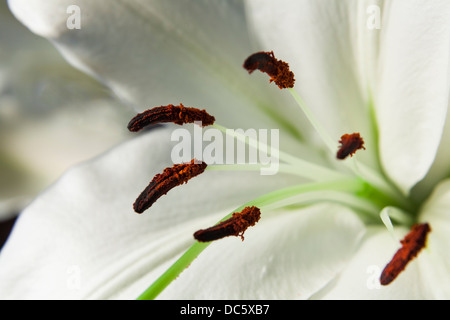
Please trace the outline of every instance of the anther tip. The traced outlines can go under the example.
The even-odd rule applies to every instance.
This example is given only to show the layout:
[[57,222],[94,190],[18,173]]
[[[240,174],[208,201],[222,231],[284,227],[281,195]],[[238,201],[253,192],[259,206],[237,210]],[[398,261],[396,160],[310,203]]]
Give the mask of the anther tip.
[[293,88],[295,80],[294,73],[290,71],[289,66],[286,62],[276,59],[273,53],[273,51],[269,52],[262,52],[257,52],[249,56],[244,62],[243,66],[250,74],[257,69],[267,74],[271,77],[270,82],[275,82],[280,89]]

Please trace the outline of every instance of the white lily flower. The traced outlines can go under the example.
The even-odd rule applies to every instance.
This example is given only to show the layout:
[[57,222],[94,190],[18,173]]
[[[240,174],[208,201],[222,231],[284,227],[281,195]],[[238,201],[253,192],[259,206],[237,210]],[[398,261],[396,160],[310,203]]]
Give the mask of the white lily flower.
[[[132,203],[152,177],[171,164],[173,125],[138,136],[100,157],[73,168],[26,209],[0,256],[0,293],[2,298],[66,298],[99,299],[128,298],[195,299],[293,299],[450,298],[449,254],[450,200],[448,129],[449,58],[450,4],[446,1],[295,1],[206,1],[9,0],[12,11],[32,31],[51,40],[72,64],[103,81],[116,95],[140,111],[155,106],[177,103],[204,108],[221,123],[233,128],[280,128],[280,156],[282,173],[268,176],[239,171],[249,167],[235,166],[237,172],[207,170],[184,185],[170,191],[141,216],[133,212]],[[232,237],[206,243],[196,242],[191,235],[241,207],[254,205],[261,208],[261,220],[245,232],[245,241]],[[260,74],[249,75],[241,66],[247,56],[261,49],[273,52],[289,64],[296,77],[295,88],[280,90]],[[404,247],[418,249],[418,255],[389,285],[380,285],[379,274],[401,246],[398,240],[418,234],[409,232],[412,224],[431,225],[431,231]],[[367,148],[342,161],[335,158],[340,136],[359,131]],[[79,12],[79,29],[68,28],[68,20]]]

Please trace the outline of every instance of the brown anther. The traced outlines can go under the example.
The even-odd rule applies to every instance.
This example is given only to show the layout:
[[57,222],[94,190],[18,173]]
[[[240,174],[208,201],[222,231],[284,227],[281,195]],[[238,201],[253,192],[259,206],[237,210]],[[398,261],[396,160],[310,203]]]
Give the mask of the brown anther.
[[405,268],[408,263],[417,256],[420,251],[425,247],[426,243],[427,236],[431,229],[428,223],[414,225],[409,233],[405,237],[401,242],[402,246],[396,253],[390,262],[386,266],[383,271],[380,277],[380,283],[383,285],[387,285],[391,283]]
[[162,174],[157,174],[146,188],[135,201],[134,206],[134,210],[138,213],[142,213],[153,205],[160,197],[164,195],[173,188],[188,182],[192,178],[204,172],[207,166],[205,162],[200,162],[194,159],[189,163],[177,164],[164,170]]
[[188,123],[201,122],[202,127],[214,124],[215,118],[207,113],[206,111],[195,108],[185,107],[181,104],[177,106],[171,105],[156,107],[139,114],[130,121],[128,125],[128,129],[133,132],[137,132],[146,127],[154,124],[171,122],[180,125]]
[[337,158],[341,160],[345,159],[348,155],[353,156],[353,155],[356,151],[360,149],[364,149],[365,150],[364,144],[364,140],[362,138],[359,133],[354,133],[352,134],[345,134],[341,136],[341,140],[338,142],[342,144],[341,145],[337,153]]
[[294,73],[289,70],[289,66],[286,62],[276,59],[272,51],[270,52],[258,52],[253,54],[246,59],[243,66],[250,74],[257,69],[262,72],[266,73],[271,77],[270,82],[275,82],[280,89],[289,88],[293,88],[295,80],[294,77]]
[[194,237],[197,241],[202,242],[208,242],[217,240],[225,237],[232,236],[240,236],[243,242],[244,238],[243,235],[247,228],[255,225],[259,221],[261,213],[259,208],[253,206],[251,207],[247,207],[242,211],[233,213],[232,217],[226,220],[221,222],[214,226],[204,230],[200,230],[194,233]]

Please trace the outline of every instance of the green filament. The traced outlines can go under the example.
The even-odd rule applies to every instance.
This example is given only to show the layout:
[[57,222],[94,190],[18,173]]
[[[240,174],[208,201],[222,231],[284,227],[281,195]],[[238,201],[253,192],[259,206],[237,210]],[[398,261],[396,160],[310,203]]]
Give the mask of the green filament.
[[[357,207],[376,218],[381,208],[376,206],[370,201],[361,196],[371,194],[367,192],[368,188],[366,183],[359,179],[342,179],[333,181],[295,185],[266,194],[247,203],[238,208],[234,212],[241,212],[245,207],[252,206],[256,206],[261,209],[273,209],[287,205],[286,199],[295,198],[288,203],[305,204],[311,204],[312,198],[317,202],[329,201],[338,202],[342,202],[347,205],[351,204]],[[208,247],[211,243],[205,243],[195,242],[179,259],[146,290],[139,296],[138,300],[149,300],[154,299],[174,280],[197,258],[200,253]],[[302,199],[294,199],[298,196],[303,194],[306,196]],[[231,213],[225,217],[221,221],[228,219],[233,215]],[[338,191],[338,193],[328,192],[333,190]],[[346,197],[343,197],[343,193],[346,193]],[[313,194],[319,195],[313,198]]]

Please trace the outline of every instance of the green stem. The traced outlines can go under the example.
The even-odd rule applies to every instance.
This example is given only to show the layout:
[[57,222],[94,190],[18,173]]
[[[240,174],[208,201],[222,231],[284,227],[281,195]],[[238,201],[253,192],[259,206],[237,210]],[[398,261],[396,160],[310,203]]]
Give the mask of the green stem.
[[[347,192],[355,194],[361,192],[368,187],[362,180],[356,179],[340,179],[342,180],[297,185],[272,192],[255,199],[245,204],[232,212],[240,212],[246,207],[251,206],[256,206],[261,209],[268,206],[272,205],[287,199],[304,193],[325,190],[338,190],[341,192]],[[197,258],[200,253],[208,247],[210,243],[205,243],[195,242],[179,259],[146,290],[138,297],[138,300],[150,300],[154,299],[174,280]],[[220,221],[228,219],[233,215],[231,213]]]

